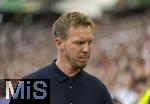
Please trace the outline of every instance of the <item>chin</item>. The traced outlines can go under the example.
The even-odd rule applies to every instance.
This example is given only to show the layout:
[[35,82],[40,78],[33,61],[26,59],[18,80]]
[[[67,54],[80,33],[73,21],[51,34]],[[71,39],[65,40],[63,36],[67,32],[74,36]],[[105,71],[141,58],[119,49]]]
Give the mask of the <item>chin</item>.
[[81,62],[77,61],[79,62],[74,63],[74,67],[77,69],[81,69],[86,67],[87,65],[87,61],[79,61]]
[[80,68],[85,68],[87,64],[85,63],[81,63],[81,64],[77,66]]

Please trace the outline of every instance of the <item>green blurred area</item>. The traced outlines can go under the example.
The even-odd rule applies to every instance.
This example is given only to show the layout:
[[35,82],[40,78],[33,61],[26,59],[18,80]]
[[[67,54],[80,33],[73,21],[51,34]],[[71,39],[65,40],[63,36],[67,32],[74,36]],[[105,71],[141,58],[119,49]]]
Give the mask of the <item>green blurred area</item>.
[[127,0],[128,4],[129,7],[136,8],[148,6],[150,5],[150,0]]
[[5,12],[9,11],[13,11],[17,12],[21,10],[22,10],[22,8],[23,4],[21,0],[5,0],[5,2],[4,0],[0,6],[0,10],[3,11],[7,11]]
[[46,5],[48,0],[1,0],[0,3],[0,12],[5,12],[18,13],[16,12],[30,13],[30,12],[32,13],[41,11],[45,5]]
[[[61,2],[66,0],[0,0],[0,12],[8,12],[15,13],[19,12],[26,13],[32,13],[46,11],[50,11],[50,8],[48,8],[54,4],[54,2]],[[150,5],[150,0],[119,0],[117,1],[118,5],[116,5],[120,7],[116,9],[124,8],[129,9],[133,9],[145,7],[149,7]],[[115,6],[114,8],[116,8]]]

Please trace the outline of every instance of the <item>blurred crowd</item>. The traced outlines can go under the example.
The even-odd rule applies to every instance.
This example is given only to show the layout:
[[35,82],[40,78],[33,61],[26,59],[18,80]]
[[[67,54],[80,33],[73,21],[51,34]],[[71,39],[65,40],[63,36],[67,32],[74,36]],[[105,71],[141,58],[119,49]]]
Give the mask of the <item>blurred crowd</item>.
[[[99,26],[98,34],[96,33],[98,35],[99,35],[96,41],[95,46],[95,50],[93,62],[95,72],[92,72],[105,82],[109,87],[112,92],[112,95],[114,98],[119,100],[121,104],[135,104],[138,102],[140,102],[139,98],[143,96],[147,92],[150,87],[150,24],[149,17],[150,19],[150,14],[140,14],[136,15],[132,15],[118,18],[118,17],[112,19],[105,18],[101,21],[100,21],[98,26]],[[148,96],[147,101],[149,101],[149,102],[145,103],[137,103],[140,104],[149,104],[150,102],[150,97],[150,93],[146,96]]]
[[[123,17],[104,17],[98,20],[95,20],[96,26],[95,40],[93,46],[91,58],[89,64],[85,70],[101,79],[108,87],[111,93],[114,100],[115,104],[136,104],[144,94],[145,94],[146,90],[150,88],[150,22],[149,20],[150,16],[150,12],[146,12],[148,13],[127,16]],[[56,50],[52,39],[51,32],[51,28],[52,22],[43,20],[42,19],[34,23],[28,24],[24,24],[20,23],[8,22],[0,24],[0,78],[12,78],[16,79],[33,72],[45,65],[48,64],[56,58]],[[142,104],[148,104],[147,102]]]

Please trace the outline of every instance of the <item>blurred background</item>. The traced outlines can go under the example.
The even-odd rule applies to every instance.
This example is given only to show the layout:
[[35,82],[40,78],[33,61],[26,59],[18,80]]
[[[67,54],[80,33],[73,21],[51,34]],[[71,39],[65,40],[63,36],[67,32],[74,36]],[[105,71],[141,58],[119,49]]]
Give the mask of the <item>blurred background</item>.
[[[88,15],[95,21],[96,25],[96,31],[94,44],[91,57],[89,64],[85,69],[88,72],[102,80],[106,85],[111,93],[115,104],[150,104],[150,7],[150,0],[0,0],[0,79],[17,79],[22,77],[37,70],[42,67],[51,63],[56,57],[56,49],[53,42],[51,31],[51,27],[54,21],[63,13],[71,11],[78,11],[84,13]],[[0,91],[3,90],[3,87],[1,87]],[[0,92],[0,98],[2,95],[1,91]]]

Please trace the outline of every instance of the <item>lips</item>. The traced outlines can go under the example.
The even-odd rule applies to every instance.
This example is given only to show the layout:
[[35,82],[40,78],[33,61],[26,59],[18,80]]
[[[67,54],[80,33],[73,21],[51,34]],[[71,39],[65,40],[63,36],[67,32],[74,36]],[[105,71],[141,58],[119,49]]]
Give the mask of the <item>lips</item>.
[[90,59],[86,57],[87,58],[80,57],[79,60],[84,61],[88,61]]

